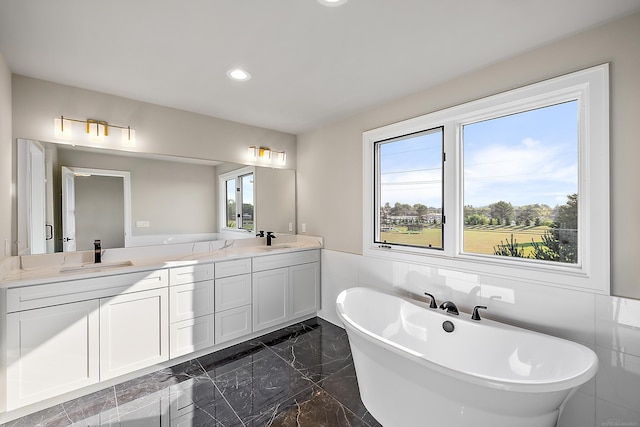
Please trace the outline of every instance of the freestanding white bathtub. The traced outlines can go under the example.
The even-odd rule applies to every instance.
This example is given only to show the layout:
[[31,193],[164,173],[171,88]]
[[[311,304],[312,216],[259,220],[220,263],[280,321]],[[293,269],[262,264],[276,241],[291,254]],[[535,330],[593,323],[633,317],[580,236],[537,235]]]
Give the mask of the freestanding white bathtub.
[[[437,426],[458,427],[538,427],[555,426],[562,407],[575,389],[595,375],[598,367],[597,356],[589,348],[573,342],[485,319],[473,321],[468,314],[450,315],[441,310],[425,308],[401,297],[366,288],[352,288],[344,291],[337,297],[337,312],[347,331],[355,366],[362,401],[371,414],[385,427]],[[456,329],[447,333],[442,326],[448,320]]]

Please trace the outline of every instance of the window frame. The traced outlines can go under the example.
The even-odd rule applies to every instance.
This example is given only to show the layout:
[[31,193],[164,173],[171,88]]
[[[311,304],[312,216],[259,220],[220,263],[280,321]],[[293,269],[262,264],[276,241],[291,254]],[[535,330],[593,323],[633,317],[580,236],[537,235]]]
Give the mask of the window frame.
[[[407,262],[424,264],[482,275],[506,277],[534,283],[606,294],[610,293],[609,158],[609,65],[605,64],[529,85],[371,130],[363,133],[363,255]],[[578,188],[579,199],[578,219],[579,265],[467,253],[463,253],[463,190],[462,125],[578,99],[579,109]],[[444,165],[444,233],[443,250],[437,251],[421,248],[409,248],[391,244],[382,246],[375,242],[376,211],[375,152],[376,142],[439,127],[444,126],[444,151],[446,158]]]
[[[444,153],[444,128],[440,126],[432,129],[426,129],[420,132],[402,135],[391,139],[379,140],[374,142],[374,185],[375,190],[374,195],[374,202],[376,209],[374,223],[378,223],[381,217],[380,213],[381,197],[381,186],[382,184],[380,166],[380,148],[382,144],[392,143],[396,141],[412,138],[419,134],[425,135],[435,133],[440,133],[440,143],[442,150],[440,157],[441,177],[441,204],[439,207],[444,218],[444,157],[442,153]],[[442,247],[420,246],[407,244],[395,243],[393,245],[401,246],[409,250],[412,248],[417,248],[421,250],[438,251],[443,251]],[[378,230],[374,229],[373,240],[374,244],[381,245],[386,245],[387,241],[380,241]],[[444,227],[441,227],[441,246],[444,244]]]
[[[251,233],[255,232],[256,216],[256,211],[255,207],[256,203],[255,182],[255,167],[250,166],[218,175],[219,185],[219,198],[218,202],[219,208],[219,226],[220,230],[245,233]],[[253,220],[254,228],[249,230],[239,226],[244,222],[239,219],[238,214],[242,217],[243,199],[242,187],[239,191],[235,190],[236,208],[236,227],[232,228],[227,226],[226,210],[227,208],[227,182],[232,179],[236,179],[236,188],[242,182],[242,178],[252,173],[254,181],[253,204]]]

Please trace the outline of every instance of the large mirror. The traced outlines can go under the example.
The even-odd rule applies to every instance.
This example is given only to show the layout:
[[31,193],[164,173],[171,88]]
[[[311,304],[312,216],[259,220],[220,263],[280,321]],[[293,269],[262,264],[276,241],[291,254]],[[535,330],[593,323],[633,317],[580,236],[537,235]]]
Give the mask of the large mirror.
[[20,255],[93,249],[93,240],[100,240],[103,248],[127,247],[248,237],[253,236],[256,230],[267,230],[279,233],[295,233],[295,170],[255,167],[252,175],[254,192],[249,229],[238,231],[226,226],[225,194],[221,194],[219,177],[247,166],[210,160],[152,155],[113,150],[91,148],[48,142],[17,139],[18,249]]

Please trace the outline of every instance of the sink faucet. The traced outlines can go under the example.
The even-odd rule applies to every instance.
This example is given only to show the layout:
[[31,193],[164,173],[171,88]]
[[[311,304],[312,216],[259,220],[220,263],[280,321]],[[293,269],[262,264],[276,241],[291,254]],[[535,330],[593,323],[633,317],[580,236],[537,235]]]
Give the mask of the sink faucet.
[[272,233],[275,233],[271,231],[267,231],[266,238],[267,239],[266,244],[267,246],[271,246],[272,244],[272,239],[274,239],[277,237]]
[[256,237],[265,237],[264,231],[262,230],[260,230],[256,235]]
[[97,263],[101,263],[101,241],[97,239],[95,240],[94,241],[94,262]]
[[446,310],[446,312],[451,314],[458,315],[459,315],[459,312],[456,305],[453,302],[449,301],[445,301],[440,305],[440,309]]

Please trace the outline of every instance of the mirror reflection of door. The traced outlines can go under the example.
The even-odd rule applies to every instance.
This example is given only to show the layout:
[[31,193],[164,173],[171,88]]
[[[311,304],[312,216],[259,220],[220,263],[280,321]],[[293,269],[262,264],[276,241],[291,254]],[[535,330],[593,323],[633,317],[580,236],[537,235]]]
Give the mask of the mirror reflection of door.
[[94,240],[101,240],[102,248],[114,248],[125,247],[126,234],[125,229],[125,184],[124,172],[83,169],[62,167],[63,181],[62,191],[63,209],[62,221],[63,237],[63,251],[73,251],[92,250]]
[[25,219],[25,226],[18,228],[18,254],[38,254],[46,252],[46,224],[45,187],[46,180],[45,175],[45,159],[44,148],[38,141],[24,140],[18,140],[18,183],[17,187],[18,193],[18,217]]
[[69,252],[76,251],[75,204],[75,179],[74,172],[70,169],[63,166],[62,168],[62,227],[63,235],[62,239],[63,245],[63,252]]

